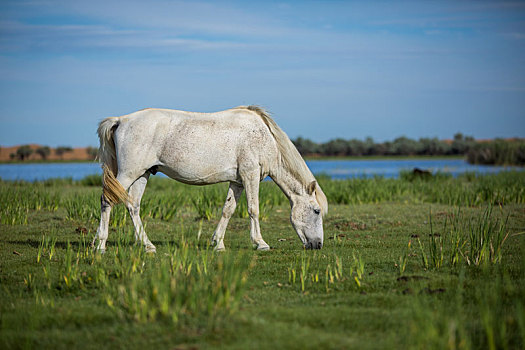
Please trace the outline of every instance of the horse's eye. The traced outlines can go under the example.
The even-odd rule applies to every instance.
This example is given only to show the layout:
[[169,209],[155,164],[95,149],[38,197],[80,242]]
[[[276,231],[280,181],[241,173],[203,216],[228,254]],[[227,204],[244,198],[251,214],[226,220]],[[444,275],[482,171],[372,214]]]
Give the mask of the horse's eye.
[[322,212],[321,211],[320,209],[314,209],[314,213],[318,215]]

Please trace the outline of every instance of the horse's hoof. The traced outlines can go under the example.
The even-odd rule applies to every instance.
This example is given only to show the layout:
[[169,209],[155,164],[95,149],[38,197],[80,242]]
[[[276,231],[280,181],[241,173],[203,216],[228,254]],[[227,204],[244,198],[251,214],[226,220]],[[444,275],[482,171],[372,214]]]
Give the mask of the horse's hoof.
[[257,248],[258,251],[268,251],[270,250],[270,246],[266,244],[267,245],[258,245]]
[[214,244],[213,246],[212,244],[214,251],[220,252],[225,251],[225,247],[224,244]]
[[152,246],[148,246],[150,247],[146,247],[146,250],[145,248],[146,253],[150,253],[155,254],[156,252],[156,247]]

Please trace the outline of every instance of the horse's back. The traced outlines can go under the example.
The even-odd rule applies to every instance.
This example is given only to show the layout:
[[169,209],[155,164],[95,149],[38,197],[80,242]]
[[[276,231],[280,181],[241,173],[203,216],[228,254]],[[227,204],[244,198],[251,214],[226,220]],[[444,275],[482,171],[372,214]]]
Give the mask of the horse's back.
[[265,124],[255,113],[242,109],[235,109],[212,113],[199,113],[162,109],[146,109],[124,116],[117,135],[119,145],[124,144],[119,154],[125,154],[128,159],[141,158],[146,161],[143,167],[158,165],[159,169],[171,177],[186,183],[202,184],[226,181],[235,181],[239,179],[239,168],[244,167],[256,167],[263,163],[268,163],[267,158],[276,156],[276,147],[272,136]]

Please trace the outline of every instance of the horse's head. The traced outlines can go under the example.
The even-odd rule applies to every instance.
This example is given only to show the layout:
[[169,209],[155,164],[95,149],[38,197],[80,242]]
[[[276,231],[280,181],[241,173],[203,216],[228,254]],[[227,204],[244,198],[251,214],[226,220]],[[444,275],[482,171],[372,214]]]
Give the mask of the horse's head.
[[327,210],[327,202],[324,194],[316,181],[313,181],[307,186],[305,195],[296,196],[292,202],[291,217],[291,222],[299,237],[303,243],[306,249],[321,249],[323,245],[323,216]]

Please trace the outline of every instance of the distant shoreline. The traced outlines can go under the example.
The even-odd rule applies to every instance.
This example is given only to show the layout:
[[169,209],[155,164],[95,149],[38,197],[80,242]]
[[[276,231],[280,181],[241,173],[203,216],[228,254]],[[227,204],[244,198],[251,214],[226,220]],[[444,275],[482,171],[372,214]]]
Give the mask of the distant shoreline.
[[56,160],[30,160],[26,161],[14,160],[7,160],[9,161],[0,160],[0,164],[15,164],[19,165],[28,164],[51,164],[72,163],[97,163],[99,162],[95,160],[91,160],[73,159],[69,160],[63,159],[65,160],[60,160],[54,159]]
[[[462,153],[431,154],[424,152],[414,154],[414,152],[378,154],[359,155],[329,155],[322,152],[309,152],[303,148],[303,158],[308,161],[362,161],[385,160],[417,160],[464,159],[467,163],[480,165],[525,166],[525,139],[513,139],[511,140],[495,140],[490,142],[486,141],[481,142],[475,141]],[[0,164],[32,164],[55,163],[85,163],[96,162],[95,158],[98,151],[97,147],[78,147],[74,148],[65,146],[53,148],[36,144],[18,146],[0,146]]]
[[26,144],[28,145],[8,146],[10,147],[0,146],[0,163],[15,163],[19,164],[30,163],[61,162],[87,162],[94,161],[98,149],[94,147],[76,147],[76,148],[64,146],[53,148],[47,146],[36,144]]

